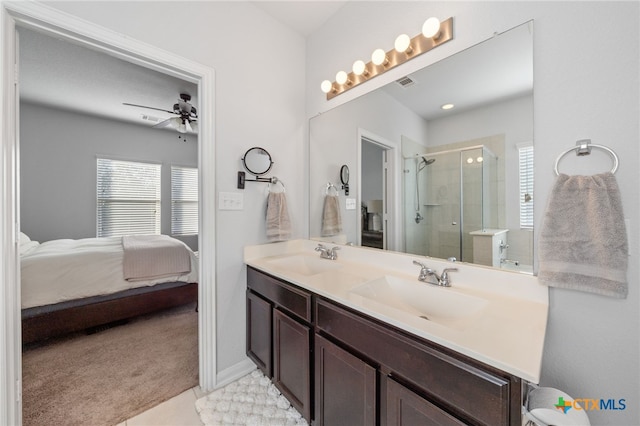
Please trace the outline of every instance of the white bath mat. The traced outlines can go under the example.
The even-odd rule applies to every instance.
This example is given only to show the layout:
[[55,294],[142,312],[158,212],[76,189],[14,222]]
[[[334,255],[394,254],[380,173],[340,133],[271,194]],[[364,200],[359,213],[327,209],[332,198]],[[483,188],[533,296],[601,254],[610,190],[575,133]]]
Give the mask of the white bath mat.
[[290,403],[271,382],[271,381],[258,370],[255,371],[196,401],[196,409],[200,416],[202,422],[207,426],[245,425],[250,426],[308,426],[307,421],[292,407]]

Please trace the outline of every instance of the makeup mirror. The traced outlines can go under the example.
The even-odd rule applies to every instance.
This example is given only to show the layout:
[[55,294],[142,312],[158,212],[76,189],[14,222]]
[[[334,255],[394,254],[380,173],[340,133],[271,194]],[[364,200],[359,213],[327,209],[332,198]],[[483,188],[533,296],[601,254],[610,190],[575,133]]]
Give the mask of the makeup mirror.
[[342,184],[342,188],[345,192],[345,196],[349,196],[349,169],[347,165],[346,164],[341,166],[340,173],[340,179]]
[[271,168],[273,163],[272,158],[269,152],[263,148],[259,147],[253,147],[246,151],[246,152],[242,158],[243,166],[247,171],[255,176],[260,176],[266,174]]

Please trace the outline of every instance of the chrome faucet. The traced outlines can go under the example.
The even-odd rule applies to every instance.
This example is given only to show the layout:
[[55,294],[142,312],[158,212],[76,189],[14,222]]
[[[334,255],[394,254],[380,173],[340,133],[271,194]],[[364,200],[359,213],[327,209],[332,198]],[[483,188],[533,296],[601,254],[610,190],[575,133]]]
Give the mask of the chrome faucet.
[[[428,267],[421,262],[415,260],[412,262],[416,265],[421,267],[420,273],[418,279],[419,281],[428,283],[445,287],[450,287],[451,283],[449,275],[449,272],[453,272],[458,271],[458,268],[445,268],[440,275],[434,270]],[[433,276],[437,282],[433,282],[428,279]]]
[[319,245],[313,250],[320,252],[320,257],[326,259],[335,260],[337,259],[337,255],[336,251],[340,249],[340,247],[336,246],[335,246],[331,248],[330,249],[321,244],[317,244]]

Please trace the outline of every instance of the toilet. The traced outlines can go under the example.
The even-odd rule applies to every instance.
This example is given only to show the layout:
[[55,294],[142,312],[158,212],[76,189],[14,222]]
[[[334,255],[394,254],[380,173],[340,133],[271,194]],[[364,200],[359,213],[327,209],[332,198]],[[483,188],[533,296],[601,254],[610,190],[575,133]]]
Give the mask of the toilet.
[[558,408],[559,401],[573,401],[574,399],[565,393],[555,388],[533,386],[528,393],[523,408],[523,426],[528,426],[532,425],[541,426],[589,426],[590,422],[585,410],[578,404],[579,409],[571,407],[565,410]]

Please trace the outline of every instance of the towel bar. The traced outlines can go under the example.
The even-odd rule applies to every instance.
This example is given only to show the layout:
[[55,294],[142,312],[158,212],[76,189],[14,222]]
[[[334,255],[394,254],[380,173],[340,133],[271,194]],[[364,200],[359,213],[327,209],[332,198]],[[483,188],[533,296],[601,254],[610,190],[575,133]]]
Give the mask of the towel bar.
[[335,195],[338,195],[339,193],[337,188],[333,183],[329,182],[326,184],[325,195],[329,195],[329,192],[331,188],[333,188],[335,192]]
[[268,191],[271,192],[272,190],[271,185],[279,183],[281,185],[283,194],[286,190],[284,183],[278,178],[274,176],[270,179],[268,187]]
[[617,170],[619,164],[619,160],[617,156],[614,151],[607,147],[602,145],[595,144],[591,144],[591,140],[587,139],[576,141],[576,146],[566,150],[560,154],[557,158],[555,162],[554,169],[556,176],[559,176],[558,165],[561,159],[567,154],[575,150],[577,156],[589,155],[591,152],[591,148],[598,148],[608,152],[613,159],[614,164],[611,173],[615,173]]

